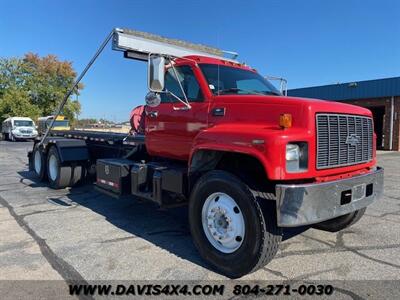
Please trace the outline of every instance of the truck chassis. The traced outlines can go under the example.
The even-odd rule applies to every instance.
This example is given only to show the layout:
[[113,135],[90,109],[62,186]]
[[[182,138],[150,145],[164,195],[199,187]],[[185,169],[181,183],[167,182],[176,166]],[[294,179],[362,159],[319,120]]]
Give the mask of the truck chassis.
[[[241,277],[266,265],[277,253],[282,236],[282,228],[309,225],[328,231],[337,231],[352,225],[362,217],[367,206],[383,195],[383,169],[376,166],[371,115],[368,111],[342,105],[284,97],[251,68],[236,61],[236,54],[231,58],[225,58],[220,50],[129,30],[113,29],[62,101],[52,122],[43,136],[34,141],[33,150],[28,153],[30,170],[34,171],[40,180],[48,180],[50,187],[57,189],[75,186],[86,181],[94,181],[95,189],[114,197],[139,197],[165,207],[187,204],[190,229],[194,242],[202,257],[219,272],[233,278]],[[146,97],[146,119],[145,134],[124,134],[83,131],[57,131],[51,129],[71,93],[111,39],[115,50],[123,51],[124,57],[148,62],[148,82],[150,91]],[[216,90],[204,74],[214,69],[218,70],[216,85],[220,85],[220,69],[228,72],[227,86],[234,78],[255,80],[265,88],[264,94],[252,92],[242,95],[238,86]],[[199,86],[197,95],[208,94],[199,102],[191,102],[185,92],[174,65],[193,71],[181,75]],[[166,89],[164,77],[169,70],[176,79],[183,96],[179,97]],[[321,170],[314,156],[320,145],[321,163],[326,163],[326,170]],[[174,101],[160,105],[162,92],[174,97]],[[176,127],[180,135],[180,140],[172,140]],[[251,120],[242,118],[246,111],[253,114]],[[251,102],[255,105],[251,111],[247,105]],[[315,122],[319,115],[320,121],[316,129]],[[224,97],[220,91],[229,93]],[[353,115],[346,113],[351,108]],[[248,122],[243,126],[240,120]],[[343,155],[340,149],[347,149]],[[297,123],[292,122],[293,114]]]

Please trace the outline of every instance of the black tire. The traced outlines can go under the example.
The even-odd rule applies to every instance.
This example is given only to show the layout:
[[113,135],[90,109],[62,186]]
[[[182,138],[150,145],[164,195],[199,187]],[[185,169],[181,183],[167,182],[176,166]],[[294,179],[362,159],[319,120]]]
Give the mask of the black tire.
[[73,187],[74,186],[81,184],[84,180],[86,176],[86,169],[83,165],[77,164],[72,167],[71,180],[69,186]]
[[313,225],[314,228],[321,230],[332,232],[337,232],[353,225],[359,221],[364,214],[366,210],[366,207],[351,213],[329,220]]
[[[265,200],[259,200],[255,198],[246,184],[245,184],[237,177],[228,172],[215,170],[208,172],[199,179],[192,191],[189,203],[189,216],[190,228],[194,243],[203,258],[221,273],[231,278],[237,278],[249,273],[253,272],[269,263],[277,253],[282,236],[281,230],[277,225],[275,207]],[[225,253],[220,251],[211,244],[204,231],[202,223],[202,212],[203,206],[207,198],[212,194],[218,192],[226,194],[234,199],[242,213],[244,219],[245,229],[245,233],[242,243],[238,249],[231,253]]]
[[31,160],[32,162],[32,168],[35,173],[37,177],[40,181],[44,181],[46,178],[47,173],[46,172],[46,156],[45,154],[40,147],[36,145],[33,151]]
[[48,152],[47,159],[47,172],[49,184],[51,188],[56,189],[61,189],[66,187],[70,185],[72,173],[72,167],[68,165],[62,164],[56,147],[52,146]]

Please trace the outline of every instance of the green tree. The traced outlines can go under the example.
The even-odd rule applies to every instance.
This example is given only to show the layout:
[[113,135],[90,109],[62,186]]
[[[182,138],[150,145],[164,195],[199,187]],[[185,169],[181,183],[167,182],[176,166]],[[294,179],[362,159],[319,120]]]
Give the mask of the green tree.
[[40,114],[39,108],[35,105],[30,103],[29,94],[25,91],[14,87],[6,90],[2,96],[0,103],[0,118],[3,119],[13,116],[20,116],[29,117],[33,119],[33,120],[37,119]]
[[26,81],[26,66],[22,59],[16,58],[0,58],[0,100],[7,90],[11,88],[18,89],[24,89],[24,85]]
[[76,119],[75,125],[80,127],[80,126],[84,127],[89,125],[98,123],[98,120],[95,118],[85,118],[77,120]]
[[[35,113],[44,116],[53,114],[66,93],[72,85],[75,79],[76,75],[71,62],[67,61],[60,61],[55,55],[48,55],[44,57],[32,53],[28,53],[22,58],[0,58],[0,107],[3,107],[0,111],[0,119],[5,114],[22,115],[17,108],[19,104],[14,104],[10,95],[19,96],[13,101],[22,101],[20,106],[30,105],[28,112],[31,114]],[[80,84],[66,104],[62,113],[66,116],[73,122],[76,117],[80,112],[81,108],[80,103],[76,100],[71,99],[74,95],[78,95],[84,85]],[[4,100],[7,95],[7,101]]]

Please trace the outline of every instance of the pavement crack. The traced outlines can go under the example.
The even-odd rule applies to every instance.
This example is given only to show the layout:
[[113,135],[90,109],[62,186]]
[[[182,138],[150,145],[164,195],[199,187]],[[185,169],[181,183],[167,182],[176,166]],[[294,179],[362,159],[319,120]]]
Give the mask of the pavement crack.
[[392,245],[372,246],[355,246],[351,248],[347,246],[341,248],[337,247],[328,248],[322,249],[297,250],[296,250],[278,253],[275,258],[284,258],[289,256],[293,256],[297,255],[302,256],[319,254],[323,253],[344,252],[350,251],[375,250],[382,250],[387,249],[400,248],[400,244],[390,244]]
[[289,277],[285,276],[282,272],[275,270],[270,269],[270,268],[265,267],[262,269],[274,275],[281,277],[285,279],[289,279]]
[[400,214],[400,210],[398,210],[396,211],[384,213],[378,216],[378,217],[382,218],[389,215],[399,216]]
[[298,276],[291,278],[289,278],[289,281],[293,283],[298,281],[302,281],[306,279],[309,279],[309,277],[317,275],[319,275],[333,271],[335,271],[339,269],[339,267],[335,267],[335,268],[326,269],[324,270],[320,270],[304,274],[302,274]]
[[111,243],[115,242],[124,241],[126,240],[140,238],[137,236],[128,236],[130,237],[125,237],[117,238],[106,240],[99,242],[102,244],[107,243]]
[[336,239],[336,242],[335,246],[337,246],[341,248],[347,249],[351,252],[368,260],[372,261],[399,269],[400,269],[400,265],[385,261],[375,258],[363,253],[358,252],[364,250],[374,250],[377,248],[369,249],[355,249],[353,246],[352,248],[345,245],[345,242],[343,238],[344,235],[352,232],[338,232]]
[[339,292],[340,293],[351,297],[351,299],[356,300],[364,300],[367,298],[364,298],[357,294],[349,290],[339,287],[338,288],[335,284],[334,287],[335,291]]
[[48,209],[50,210],[45,210],[35,211],[28,213],[19,215],[19,217],[23,219],[24,218],[28,216],[44,213],[56,211],[61,211],[61,209]]
[[[59,273],[61,277],[65,280],[67,284],[75,284],[79,281],[79,284],[87,285],[88,283],[77,270],[76,270],[69,264],[64,260],[55,254],[51,249],[43,238],[39,237],[36,233],[24,220],[21,216],[17,215],[13,208],[5,199],[0,196],[0,204],[8,209],[10,214],[16,221],[21,228],[26,231],[38,245],[41,252],[44,257],[53,268],[55,270]],[[94,299],[93,297],[87,296],[81,296],[80,299]]]
[[33,206],[43,205],[43,203],[27,203],[29,204],[24,204],[17,207],[22,208]]
[[366,216],[378,219],[378,220],[382,220],[382,219],[386,221],[387,222],[396,224],[400,224],[400,222],[395,221],[390,219],[383,218],[380,216],[373,215],[369,214],[365,214]]
[[300,235],[306,238],[320,243],[328,246],[331,247],[336,246],[333,244],[319,239],[306,235],[304,233]]
[[400,248],[400,244],[396,244],[381,246],[356,246],[352,247],[346,246],[343,237],[345,234],[354,233],[353,231],[342,231],[337,233],[336,239],[336,243],[333,245],[329,243],[322,241],[318,239],[303,235],[305,237],[322,243],[330,247],[327,249],[319,249],[303,250],[283,252],[277,254],[275,258],[281,258],[294,255],[304,256],[305,255],[312,255],[322,253],[346,252],[348,251],[353,253],[364,258],[375,262],[393,267],[400,270],[400,265],[378,259],[365,254],[358,251],[373,250],[381,250],[395,248]]
[[375,258],[363,253],[358,252],[360,251],[350,249],[350,251],[368,260],[372,261],[389,266],[394,267],[392,268],[400,269],[400,265],[399,265],[389,262]]

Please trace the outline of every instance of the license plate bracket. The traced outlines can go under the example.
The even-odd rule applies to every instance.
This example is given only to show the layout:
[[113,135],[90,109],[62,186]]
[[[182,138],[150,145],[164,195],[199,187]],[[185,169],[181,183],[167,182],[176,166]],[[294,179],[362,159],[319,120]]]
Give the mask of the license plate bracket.
[[365,198],[366,192],[366,184],[365,183],[357,185],[352,188],[352,201],[356,201]]

